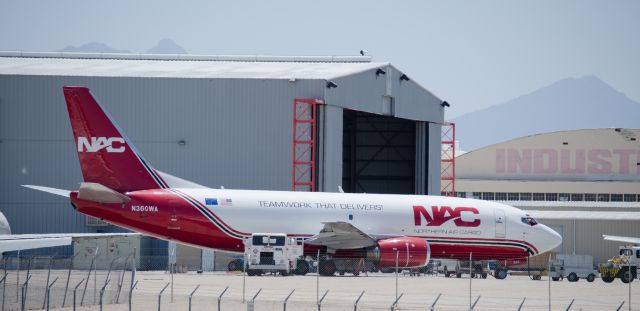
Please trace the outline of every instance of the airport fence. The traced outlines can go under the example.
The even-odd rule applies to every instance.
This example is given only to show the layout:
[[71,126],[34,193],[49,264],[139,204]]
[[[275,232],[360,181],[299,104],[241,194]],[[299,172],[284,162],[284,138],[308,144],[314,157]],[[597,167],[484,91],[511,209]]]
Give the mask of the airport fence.
[[[319,261],[311,257],[306,263],[309,269],[307,276],[282,277],[274,273],[264,273],[260,276],[249,276],[248,272],[231,265],[234,269],[228,270],[230,262],[241,260],[235,256],[226,264],[219,264],[217,271],[187,270],[177,264],[168,263],[166,255],[151,259],[147,262],[157,262],[158,269],[136,269],[144,265],[131,256],[111,258],[106,254],[83,258],[48,256],[5,256],[0,263],[1,310],[30,310],[68,308],[83,310],[161,310],[328,310],[457,310],[466,309],[515,310],[544,310],[548,308],[545,294],[535,296],[525,292],[509,296],[505,293],[485,293],[482,289],[484,283],[482,274],[449,274],[447,280],[443,279],[443,268],[433,264],[421,269],[377,269],[373,261],[356,258],[348,258],[338,265],[335,277],[318,275],[318,266],[323,267],[324,254]],[[587,310],[615,310],[626,299],[592,299],[574,302],[573,296],[554,297],[553,309],[571,309],[574,305]],[[436,284],[442,282],[456,282],[458,290],[451,292],[423,291],[425,284]],[[346,290],[336,290],[343,283],[354,283],[353,287]],[[467,271],[474,271],[474,266],[470,265]],[[487,277],[493,279],[493,271]]]
[[0,274],[2,291],[0,295],[2,310],[22,310],[58,308],[75,306],[99,305],[101,301],[105,304],[125,302],[131,283],[135,276],[131,258],[114,258],[108,262],[103,260],[91,259],[88,267],[74,266],[74,256],[68,257],[44,256],[16,256],[2,258],[2,274]]
[[[0,260],[1,275],[0,310],[20,310],[49,309],[117,304],[130,304],[134,310],[147,309],[150,302],[162,299],[160,283],[155,281],[166,279],[171,286],[165,294],[170,293],[170,298],[161,304],[170,304],[174,301],[173,276],[188,273],[203,273],[203,269],[184,263],[171,263],[167,256],[159,256],[143,255],[138,258],[134,256],[118,257],[108,253],[97,253],[68,256],[55,256],[8,254]],[[371,261],[359,258],[346,258],[338,262],[333,268],[336,275],[355,275],[373,273],[379,271]],[[231,256],[220,261],[205,273],[216,272],[244,278],[251,277],[252,273],[243,269],[244,263],[242,256]],[[321,268],[326,260],[323,254],[319,261],[311,258],[299,263],[306,267],[305,272],[308,276],[317,275],[319,264]],[[191,299],[194,306],[200,305],[212,291],[202,288],[200,293],[194,292]],[[229,298],[219,303],[230,306],[247,304],[249,299],[243,289],[243,299]],[[268,298],[255,303],[262,306],[281,305],[278,299]],[[302,303],[295,296],[289,303],[290,309]],[[398,271],[402,273],[419,274],[427,271],[412,270]],[[278,272],[264,272],[257,275],[278,275]],[[136,278],[137,273],[143,273],[147,279]],[[144,281],[144,288],[137,286],[138,281]],[[393,273],[395,269],[383,269],[384,272]]]

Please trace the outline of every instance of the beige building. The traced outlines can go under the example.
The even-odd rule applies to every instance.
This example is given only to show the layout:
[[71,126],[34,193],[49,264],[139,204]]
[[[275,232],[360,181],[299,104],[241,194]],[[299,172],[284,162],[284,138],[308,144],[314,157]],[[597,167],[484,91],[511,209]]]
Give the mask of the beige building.
[[464,197],[500,201],[527,211],[532,215],[562,234],[564,240],[558,251],[562,253],[592,254],[597,262],[602,262],[616,253],[619,243],[602,240],[602,234],[632,236],[640,237],[640,129],[607,128],[552,132],[524,137],[492,145],[466,153],[456,158],[456,180],[455,185],[457,196]]

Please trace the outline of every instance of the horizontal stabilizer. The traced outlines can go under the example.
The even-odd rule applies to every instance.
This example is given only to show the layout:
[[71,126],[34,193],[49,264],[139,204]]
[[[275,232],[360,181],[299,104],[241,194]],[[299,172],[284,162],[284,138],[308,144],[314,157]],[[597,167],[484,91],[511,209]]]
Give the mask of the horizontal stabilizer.
[[82,182],[78,194],[79,199],[101,203],[127,203],[132,200],[127,196],[118,192],[98,183]]
[[21,185],[24,187],[53,194],[69,198],[71,191],[63,189],[59,189],[55,188],[41,186],[29,185]]

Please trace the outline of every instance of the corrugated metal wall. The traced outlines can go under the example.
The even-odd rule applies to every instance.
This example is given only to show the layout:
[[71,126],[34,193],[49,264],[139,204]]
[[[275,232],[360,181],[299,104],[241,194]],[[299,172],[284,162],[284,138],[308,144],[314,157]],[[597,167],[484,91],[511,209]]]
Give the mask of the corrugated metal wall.
[[396,117],[418,121],[443,122],[444,118],[444,108],[440,106],[441,100],[413,81],[401,81],[399,77],[403,74],[392,66],[381,68],[385,71],[384,75],[376,75],[376,70],[371,70],[331,80],[339,86],[335,88],[327,88],[325,94],[326,104],[343,107],[349,109],[377,114],[386,114],[383,103],[385,95],[393,98],[393,110],[392,115]]
[[318,191],[329,192],[338,192],[338,186],[342,186],[342,170],[343,160],[342,155],[343,113],[343,108],[329,105],[322,105],[319,107],[318,120],[319,127],[318,132],[318,157],[319,161],[317,185]]
[[53,92],[55,84],[51,78],[15,77],[0,76],[0,177],[1,181],[0,194],[0,208],[5,213],[14,233],[37,233],[61,231],[74,232],[85,231],[84,218],[74,211],[66,199],[23,188],[21,184],[36,184],[70,189],[76,187],[81,177],[68,119],[60,88]]
[[559,253],[572,254],[575,246],[575,253],[593,255],[595,264],[606,262],[606,260],[618,254],[619,246],[626,244],[622,242],[604,241],[601,234],[623,236],[640,237],[640,227],[636,221],[600,220],[556,220],[546,219],[540,221],[555,230],[563,236],[563,242]]
[[418,122],[416,125],[415,162],[416,160],[415,167],[416,171],[415,178],[415,194],[425,194],[430,193],[428,181],[429,168],[428,165],[428,151],[429,146],[428,139],[428,127],[426,122]]
[[377,76],[373,70],[331,80],[337,84],[337,88],[325,88],[325,99],[327,104],[342,107],[353,110],[367,112],[377,114],[383,114],[383,97],[386,93],[386,86],[387,84],[385,76]]
[[429,142],[428,160],[427,183],[430,194],[440,195],[441,185],[441,152],[442,148],[441,143],[441,124],[429,123],[427,128],[428,144]]

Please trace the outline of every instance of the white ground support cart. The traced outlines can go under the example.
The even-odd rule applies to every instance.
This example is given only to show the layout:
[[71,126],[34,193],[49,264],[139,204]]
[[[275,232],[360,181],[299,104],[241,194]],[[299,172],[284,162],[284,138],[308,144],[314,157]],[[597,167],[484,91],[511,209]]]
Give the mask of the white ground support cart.
[[580,278],[585,279],[589,282],[593,282],[598,274],[596,268],[593,263],[593,256],[589,255],[572,255],[558,254],[552,264],[550,274],[553,281],[557,281],[565,278],[570,282],[577,282]]
[[305,261],[300,259],[303,254],[303,245],[298,243],[295,238],[289,237],[284,233],[253,233],[251,238],[244,240],[245,248],[244,258],[247,260],[246,271],[248,276],[259,275],[268,272],[279,273],[284,276],[294,273],[299,274],[306,274],[309,269]]

